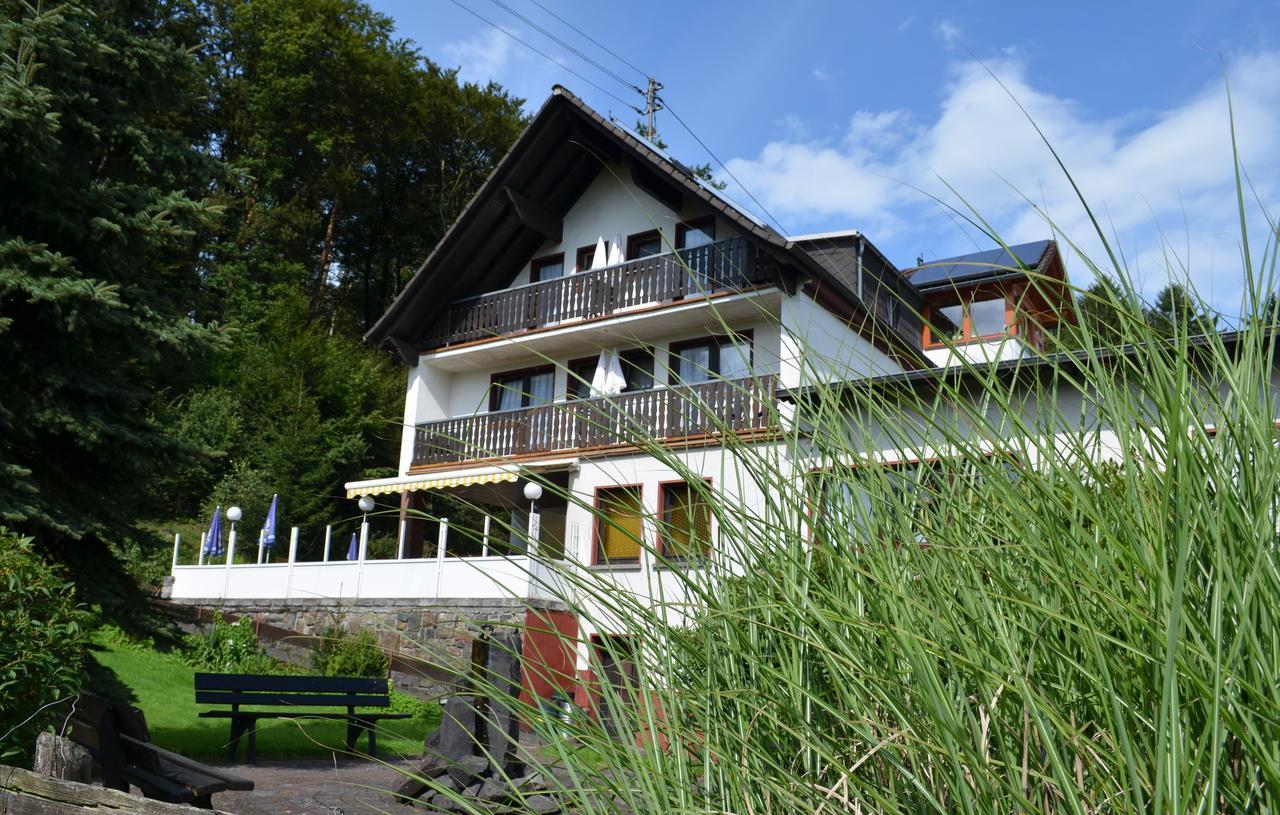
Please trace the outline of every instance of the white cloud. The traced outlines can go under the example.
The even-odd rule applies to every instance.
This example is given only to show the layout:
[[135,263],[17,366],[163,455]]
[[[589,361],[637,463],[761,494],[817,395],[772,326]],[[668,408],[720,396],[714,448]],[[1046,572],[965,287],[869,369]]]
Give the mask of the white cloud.
[[934,33],[948,46],[952,46],[958,43],[962,36],[962,32],[958,25],[949,20],[944,19],[936,23],[934,27]]
[[[756,157],[730,160],[730,170],[792,230],[857,226],[881,242],[894,243],[909,225],[912,257],[918,245],[934,257],[970,250],[972,243],[921,190],[962,207],[948,185],[1012,242],[1048,236],[1044,213],[1096,260],[1102,260],[1101,244],[1066,178],[1009,93],[1019,101],[1058,152],[1107,232],[1114,233],[1132,271],[1145,276],[1149,290],[1163,285],[1167,271],[1161,256],[1161,228],[1181,256],[1189,245],[1192,279],[1223,308],[1234,311],[1238,297],[1239,257],[1230,133],[1225,90],[1219,77],[1206,77],[1204,88],[1171,109],[1149,114],[1139,122],[1097,116],[1080,104],[1033,87],[1020,60],[1007,58],[990,66],[1005,88],[975,61],[956,65],[939,108],[927,115],[906,111],[854,111],[842,138],[822,141],[793,136],[768,143]],[[1250,179],[1264,202],[1274,205],[1280,186],[1280,53],[1264,52],[1241,57],[1229,67],[1237,133]],[[1022,196],[1042,208],[1037,213]]]
[[814,67],[812,71],[814,79],[821,82],[825,82],[830,80],[834,77],[829,72],[820,67]]
[[[459,66],[459,75],[464,81],[484,83],[503,75],[512,60],[512,52],[518,45],[514,39],[501,31],[489,28],[468,39],[446,44],[442,49],[447,63]],[[518,32],[510,31],[511,35],[518,36]]]
[[915,20],[915,15],[911,15],[902,20],[897,27],[897,31],[901,33],[906,31],[911,27]]
[[527,36],[517,28],[500,29],[486,28],[470,38],[445,44],[442,48],[445,65],[458,67],[460,79],[484,85],[491,80],[502,84],[509,92],[528,100],[526,107],[537,108],[548,95],[557,78],[557,68],[542,57],[528,50],[513,39]]

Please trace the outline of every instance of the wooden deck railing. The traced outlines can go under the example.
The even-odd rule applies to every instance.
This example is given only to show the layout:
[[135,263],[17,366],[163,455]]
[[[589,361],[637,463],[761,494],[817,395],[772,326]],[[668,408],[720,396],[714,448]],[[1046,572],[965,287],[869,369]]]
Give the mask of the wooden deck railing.
[[596,270],[569,273],[561,277],[452,302],[426,342],[429,347],[440,348],[578,320],[605,317],[633,307],[672,302],[691,297],[750,288],[771,281],[775,275],[772,262],[765,262],[757,248],[740,236],[685,250],[647,257]]
[[513,457],[529,454],[635,446],[647,440],[670,440],[767,430],[773,428],[774,376],[763,376],[756,379],[727,380],[625,393],[617,396],[565,401],[524,409],[490,412],[417,425],[412,463],[415,467],[442,463]]

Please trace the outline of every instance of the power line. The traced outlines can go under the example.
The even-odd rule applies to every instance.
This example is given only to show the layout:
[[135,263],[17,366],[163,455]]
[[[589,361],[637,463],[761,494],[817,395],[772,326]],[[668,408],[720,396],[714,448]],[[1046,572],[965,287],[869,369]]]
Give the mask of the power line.
[[785,236],[787,232],[781,224],[755,196],[727,167],[706,144],[684,121],[665,99],[662,99],[664,109],[668,111],[684,129],[702,148],[746,194],[756,205],[764,215],[778,227]]
[[573,45],[551,32],[520,12],[500,0],[490,0],[493,4],[498,6],[568,50],[587,63],[624,86],[639,93],[645,92],[636,85],[625,80],[616,73],[585,54]]
[[457,0],[450,0],[454,5],[463,10],[554,64],[623,105],[641,115],[646,112],[619,97],[560,61],[508,31]]
[[650,75],[627,60],[622,56],[577,27],[572,23],[545,6],[537,0],[530,0],[530,2],[567,26],[576,33],[589,41],[647,79]]

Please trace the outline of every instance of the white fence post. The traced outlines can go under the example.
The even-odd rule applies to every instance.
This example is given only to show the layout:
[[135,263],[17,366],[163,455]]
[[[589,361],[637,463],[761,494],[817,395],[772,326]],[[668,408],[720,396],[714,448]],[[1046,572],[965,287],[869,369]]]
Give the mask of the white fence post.
[[258,542],[257,563],[262,564],[264,559],[265,545],[265,530],[259,530]]
[[205,546],[207,538],[207,532],[202,530],[200,537],[200,543],[198,555],[198,561],[197,565],[204,566]]
[[355,599],[359,599],[361,595],[363,573],[367,554],[368,530],[367,515],[361,523],[358,550],[358,563]]
[[299,535],[299,527],[291,527],[290,537],[285,598],[287,601],[291,596],[291,589]]
[[482,550],[481,556],[486,558],[489,554],[492,516],[486,513],[484,517],[483,531]]
[[405,556],[406,534],[407,520],[402,517],[399,523],[398,544],[398,550],[397,559],[403,560]]
[[229,590],[229,585],[231,570],[234,558],[236,539],[236,531],[233,523],[229,535],[226,559],[224,570],[224,584],[222,597],[224,600]]
[[332,528],[331,525],[326,525],[325,532],[323,554],[322,560],[326,562],[330,559],[330,549]]
[[174,540],[174,544],[171,568],[171,576],[175,573],[179,558],[179,552],[181,540],[181,537],[179,533],[175,533]]
[[441,592],[445,555],[447,547],[448,523],[448,518],[439,518],[439,525],[436,558],[436,580],[435,595],[438,599]]

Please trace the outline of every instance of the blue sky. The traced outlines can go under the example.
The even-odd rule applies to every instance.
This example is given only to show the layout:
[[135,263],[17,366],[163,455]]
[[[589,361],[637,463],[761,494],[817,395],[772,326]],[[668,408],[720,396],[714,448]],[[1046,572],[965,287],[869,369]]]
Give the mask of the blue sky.
[[[1100,244],[1052,158],[991,71],[1044,128],[1124,254],[1128,267],[1150,293],[1165,283],[1170,265],[1185,272],[1226,313],[1238,311],[1240,266],[1223,64],[1229,73],[1243,158],[1256,195],[1269,208],[1280,198],[1280,1],[1199,3],[1010,3],[670,2],[628,3],[537,0],[666,86],[661,95],[789,235],[857,227],[902,266],[921,256],[934,259],[990,245],[925,194],[956,203],[953,187],[1011,242],[1050,235],[1044,212],[1084,251],[1101,259]],[[526,48],[448,0],[374,0],[427,55],[475,81],[496,80],[537,108],[554,82],[564,84],[593,106],[630,124],[638,117],[623,103],[642,103],[634,93],[490,0],[458,0],[622,99],[616,99]],[[501,1],[629,81],[643,84],[643,76],[592,44],[529,0]],[[691,164],[712,159],[668,112],[658,113],[658,128],[674,154]],[[730,180],[729,197],[750,205],[749,195]],[[1068,257],[1068,269],[1082,282],[1087,273]]]

